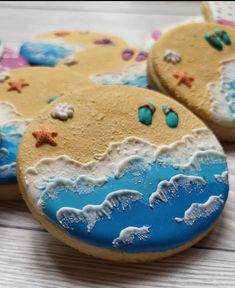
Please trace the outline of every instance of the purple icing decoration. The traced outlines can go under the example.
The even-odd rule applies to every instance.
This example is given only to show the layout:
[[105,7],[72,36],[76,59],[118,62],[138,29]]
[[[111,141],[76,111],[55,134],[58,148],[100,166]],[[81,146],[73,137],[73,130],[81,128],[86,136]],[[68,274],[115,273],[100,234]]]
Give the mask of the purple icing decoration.
[[94,41],[95,44],[100,45],[114,45],[112,41],[109,39],[105,38],[103,39],[99,39]]
[[29,66],[29,64],[25,58],[24,58],[14,51],[8,48],[5,48],[1,59],[0,60],[0,72],[6,71],[9,70],[16,68],[25,67]]
[[134,55],[134,51],[130,49],[127,49],[123,51],[122,54],[122,59],[126,61],[130,60],[133,56]]
[[145,61],[148,57],[148,53],[144,51],[142,51],[137,54],[139,55],[137,55],[135,60],[138,62],[140,62]]

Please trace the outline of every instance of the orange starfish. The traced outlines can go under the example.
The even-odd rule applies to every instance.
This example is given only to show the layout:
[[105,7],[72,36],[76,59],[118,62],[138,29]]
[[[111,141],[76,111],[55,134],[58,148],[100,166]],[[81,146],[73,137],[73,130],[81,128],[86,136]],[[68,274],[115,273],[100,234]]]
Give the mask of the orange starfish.
[[188,73],[186,71],[182,70],[179,74],[175,74],[174,76],[177,80],[177,85],[185,84],[188,88],[191,88],[192,84],[192,83],[194,80],[194,78],[188,75]]
[[20,79],[16,81],[12,81],[8,82],[8,84],[10,87],[9,86],[8,91],[18,91],[16,92],[21,93],[23,88],[29,86],[29,84],[24,81],[26,80],[22,79]]
[[58,37],[64,37],[69,35],[71,33],[63,31],[60,31],[53,34]]
[[57,146],[57,144],[53,138],[57,136],[59,134],[56,132],[52,132],[46,131],[46,130],[42,128],[40,131],[36,131],[32,132],[32,134],[36,139],[37,140],[35,146],[38,147],[42,146],[44,144],[48,144],[52,146]]

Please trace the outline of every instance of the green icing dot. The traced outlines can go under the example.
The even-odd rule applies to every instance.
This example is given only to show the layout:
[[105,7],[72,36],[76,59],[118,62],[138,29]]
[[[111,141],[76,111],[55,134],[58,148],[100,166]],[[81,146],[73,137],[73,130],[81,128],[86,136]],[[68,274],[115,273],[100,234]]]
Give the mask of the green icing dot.
[[48,104],[49,104],[60,98],[62,96],[53,96],[49,98],[48,99]]
[[155,105],[154,105],[150,103],[149,103],[145,105],[144,105],[140,107],[139,106],[138,113],[138,117],[140,122],[146,125],[151,125],[152,123],[152,121],[153,115],[156,109]]
[[162,108],[163,113],[166,115],[166,125],[167,123],[168,127],[172,128],[176,128],[177,127],[179,122],[179,118],[177,114],[178,113],[173,112],[175,111],[171,111],[167,113],[166,114],[167,106],[168,105],[163,105]]

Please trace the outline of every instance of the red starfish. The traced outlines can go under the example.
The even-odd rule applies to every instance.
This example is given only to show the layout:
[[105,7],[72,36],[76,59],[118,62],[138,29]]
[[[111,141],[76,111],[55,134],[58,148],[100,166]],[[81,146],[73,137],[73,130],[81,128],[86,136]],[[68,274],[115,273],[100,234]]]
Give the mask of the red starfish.
[[9,86],[8,91],[18,91],[16,92],[21,93],[23,88],[27,86],[29,86],[29,84],[24,81],[26,80],[22,79],[20,79],[16,81],[12,81],[8,82],[8,83],[10,87]]
[[71,33],[63,31],[60,31],[53,34],[58,37],[65,37],[69,35]]
[[40,131],[36,131],[32,132],[32,134],[36,139],[37,140],[35,146],[38,147],[42,146],[44,144],[48,144],[52,146],[57,146],[57,144],[53,138],[57,136],[59,134],[56,132],[52,132],[46,131],[46,130],[42,128]]
[[191,88],[192,84],[192,83],[194,80],[194,78],[188,75],[188,73],[186,71],[182,70],[179,74],[175,74],[174,76],[177,80],[177,85],[185,84],[188,88]]

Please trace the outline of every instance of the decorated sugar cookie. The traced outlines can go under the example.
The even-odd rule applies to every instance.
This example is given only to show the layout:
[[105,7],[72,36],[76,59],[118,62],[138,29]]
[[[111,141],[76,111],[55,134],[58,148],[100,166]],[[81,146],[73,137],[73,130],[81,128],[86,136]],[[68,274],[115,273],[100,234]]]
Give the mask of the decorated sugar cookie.
[[229,27],[224,26],[211,23],[195,23],[185,25],[172,29],[163,35],[155,45],[151,51],[148,63],[148,74],[151,87],[158,89],[174,97],[188,107],[205,121],[218,136],[222,140],[231,142],[235,142],[235,87],[234,83],[235,79],[235,30]]
[[82,252],[106,259],[120,261],[150,261],[171,255],[189,247],[206,235],[214,226],[224,207],[228,194],[228,175],[225,155],[218,141],[205,124],[179,103],[158,93],[141,88],[120,86],[97,86],[60,99],[49,106],[32,121],[25,134],[21,145],[18,160],[18,177],[23,198],[34,215],[46,229],[59,239]]
[[18,188],[16,184],[16,160],[18,147],[25,129],[32,119],[40,110],[68,92],[73,89],[79,89],[90,83],[80,75],[67,71],[63,71],[58,69],[29,67],[30,68],[21,68],[9,71],[8,74],[1,72],[0,91],[0,199],[13,199],[16,195]]
[[211,22],[217,22],[215,23],[226,25],[235,28],[235,1],[202,1],[202,13],[206,21]]
[[124,48],[110,47],[106,49],[100,48],[84,51],[79,52],[70,57],[71,62],[66,59],[61,61],[58,66],[60,68],[64,68],[69,69],[75,72],[79,72],[97,84],[108,85],[122,85],[144,87],[146,88],[148,86],[147,79],[147,68],[146,70],[147,63],[148,53],[139,49],[133,48]]
[[127,45],[125,41],[119,37],[103,33],[88,32],[76,31],[58,31],[51,33],[45,33],[38,36],[36,38],[34,41],[26,42],[21,46],[20,52],[32,65],[43,66],[48,66],[52,67],[56,65],[59,61],[67,57],[71,54],[81,50],[86,50],[91,48],[100,47],[124,47]]
[[[11,49],[4,46],[2,42],[0,42],[0,73],[8,73],[8,71],[16,68],[20,68],[29,66],[29,64],[27,60],[19,54],[15,52]],[[2,78],[0,75],[0,83]]]

